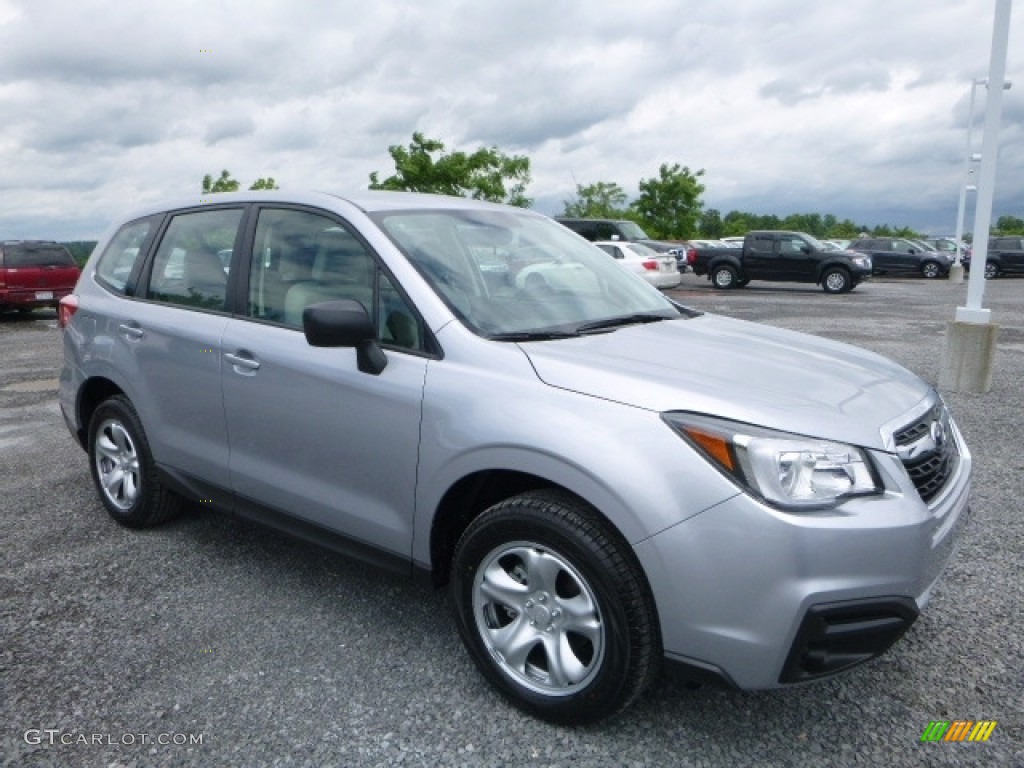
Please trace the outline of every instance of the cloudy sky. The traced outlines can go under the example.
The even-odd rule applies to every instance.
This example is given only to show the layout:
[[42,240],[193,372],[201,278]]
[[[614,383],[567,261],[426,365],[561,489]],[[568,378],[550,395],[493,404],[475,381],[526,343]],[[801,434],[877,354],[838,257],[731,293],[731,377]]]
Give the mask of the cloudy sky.
[[[245,187],[259,176],[273,176],[281,187],[337,191],[366,188],[370,172],[393,173],[388,145],[409,143],[415,130],[444,142],[448,151],[490,147],[531,158],[533,207],[547,214],[559,214],[579,183],[616,182],[630,195],[665,162],[705,170],[705,207],[766,213],[826,212],[861,223],[907,225],[938,235],[953,232],[964,156],[970,81],[988,74],[995,0],[851,0],[841,3],[794,0],[736,0],[726,3],[657,0],[176,0],[0,0],[0,238],[95,239],[122,210],[150,200],[199,193],[202,175],[228,169]],[[1007,78],[1016,85],[1004,94],[994,214],[1024,217],[1024,9],[1018,0],[1011,22]],[[984,88],[978,88],[974,138],[980,152]]]

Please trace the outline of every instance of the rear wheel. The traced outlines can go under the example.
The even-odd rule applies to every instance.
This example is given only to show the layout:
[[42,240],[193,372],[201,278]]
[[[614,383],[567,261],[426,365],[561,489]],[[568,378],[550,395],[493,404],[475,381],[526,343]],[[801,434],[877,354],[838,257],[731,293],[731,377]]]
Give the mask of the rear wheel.
[[935,262],[930,261],[924,263],[921,268],[921,272],[924,278],[934,279],[939,277],[941,272],[939,264]]
[[455,616],[462,640],[485,677],[514,704],[537,716],[556,723],[577,724],[592,722],[617,712],[632,702],[652,683],[661,663],[660,633],[654,606],[641,570],[628,545],[614,529],[590,507],[566,493],[547,491],[527,493],[498,503],[473,521],[460,539],[454,557],[450,589]]
[[849,273],[842,268],[834,267],[826,271],[822,277],[822,286],[826,293],[840,293],[848,291],[852,289],[852,282]]
[[1000,273],[998,265],[993,262],[986,262],[984,273],[984,277],[987,279],[994,279],[998,277]]
[[90,421],[88,446],[91,472],[100,499],[109,513],[118,523],[131,528],[145,528],[170,519],[180,512],[181,499],[161,485],[142,425],[130,401],[120,394],[105,401],[95,411]]
[[736,269],[728,265],[722,265],[714,268],[712,272],[712,282],[715,288],[720,289],[730,289],[736,287],[739,281]]

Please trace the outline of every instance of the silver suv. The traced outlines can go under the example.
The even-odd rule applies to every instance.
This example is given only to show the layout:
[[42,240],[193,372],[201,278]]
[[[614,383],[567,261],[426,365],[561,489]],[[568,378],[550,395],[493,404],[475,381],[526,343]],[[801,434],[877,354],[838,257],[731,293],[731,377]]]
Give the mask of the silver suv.
[[[367,191],[349,196],[265,193],[225,194],[137,211],[114,225],[95,249],[72,296],[60,303],[65,355],[59,398],[68,427],[85,450],[101,503],[119,524],[141,528],[169,519],[188,501],[235,512],[368,560],[447,585],[461,638],[485,677],[517,705],[552,722],[582,723],[610,715],[636,699],[666,666],[691,678],[714,678],[742,688],[776,687],[833,674],[882,653],[909,627],[924,606],[967,517],[971,456],[939,395],[917,376],[874,354],[835,342],[693,311],[679,305],[565,227],[530,211],[462,199]],[[562,279],[516,281],[525,268]]]

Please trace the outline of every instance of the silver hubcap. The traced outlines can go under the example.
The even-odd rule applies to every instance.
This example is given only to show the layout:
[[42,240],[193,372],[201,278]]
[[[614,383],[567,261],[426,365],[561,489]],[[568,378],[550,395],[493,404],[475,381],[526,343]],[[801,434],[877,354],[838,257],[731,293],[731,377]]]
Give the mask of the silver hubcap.
[[933,264],[929,264],[924,267],[924,276],[927,278],[934,278],[938,276],[939,272],[938,266]]
[[139,491],[139,459],[132,439],[119,421],[113,420],[103,421],[96,433],[95,446],[95,458],[97,473],[102,490],[108,500],[120,509],[129,509],[136,501]]
[[996,278],[998,271],[994,264],[986,264],[984,274],[986,278],[991,279]]
[[718,286],[723,287],[729,287],[733,282],[733,276],[728,270],[721,270],[715,273],[715,281]]
[[477,630],[502,672],[515,682],[541,694],[559,696],[572,694],[587,685],[600,668],[605,650],[605,633],[596,598],[579,572],[562,557],[550,549],[528,542],[513,542],[494,549],[483,561],[473,583],[473,607]]
[[846,281],[843,275],[836,273],[831,273],[826,279],[826,283],[831,290],[836,291],[840,291],[845,285]]

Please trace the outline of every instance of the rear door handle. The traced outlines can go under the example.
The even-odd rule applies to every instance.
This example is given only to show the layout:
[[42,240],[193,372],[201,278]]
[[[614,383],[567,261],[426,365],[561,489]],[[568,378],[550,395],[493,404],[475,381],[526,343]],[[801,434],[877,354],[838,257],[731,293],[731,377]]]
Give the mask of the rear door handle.
[[134,323],[125,323],[119,324],[118,329],[126,338],[136,340],[141,339],[144,335],[144,330],[133,322]]
[[225,353],[224,356],[235,368],[238,373],[244,373],[253,372],[259,369],[260,365],[259,361],[250,356],[248,353],[239,352],[237,353]]

